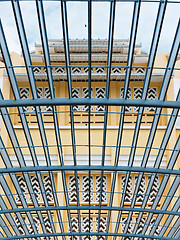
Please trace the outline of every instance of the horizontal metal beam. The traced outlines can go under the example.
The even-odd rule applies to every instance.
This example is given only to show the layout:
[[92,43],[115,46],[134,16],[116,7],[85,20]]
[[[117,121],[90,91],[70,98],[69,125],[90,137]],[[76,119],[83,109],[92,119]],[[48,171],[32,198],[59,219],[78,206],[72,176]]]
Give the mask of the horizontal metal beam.
[[[136,234],[118,233],[114,233],[94,232],[74,232],[72,233],[66,232],[62,233],[57,233],[39,234],[33,234],[34,239],[35,238],[40,237],[49,237],[54,236],[52,237],[59,236],[85,236],[83,235],[90,236],[114,236],[131,237],[144,238],[153,239],[170,240],[179,240],[179,238],[175,238],[165,237],[153,235],[154,236],[150,235]],[[29,238],[33,236],[31,235],[20,235],[18,236],[2,237],[0,237],[0,240],[4,240],[17,239]]]
[[[50,211],[65,210],[63,211],[70,210],[99,210],[99,206],[92,206],[94,205],[88,206],[80,206],[74,205],[76,206],[58,206],[40,207],[34,207],[22,208],[10,209],[0,210],[0,214],[13,213],[17,213],[22,212],[20,213],[27,212],[35,212]],[[122,207],[118,207],[112,206],[113,207],[107,206],[101,206],[101,210],[120,211],[125,211],[139,212],[143,212],[156,214],[171,215],[176,216],[180,216],[180,212],[167,210],[143,208]]]
[[0,103],[0,108],[7,107],[12,107],[39,106],[64,106],[85,105],[89,105],[87,106],[94,105],[117,106],[129,106],[148,107],[154,107],[180,109],[180,101],[171,101],[153,100],[133,99],[126,99],[110,98],[112,99],[94,98],[89,99],[87,98],[70,98],[72,99],[64,98],[58,98],[54,99],[29,99],[5,100],[1,100]]
[[104,166],[90,165],[92,166],[86,165],[75,165],[77,166],[71,165],[67,165],[59,166],[61,165],[57,165],[55,166],[37,166],[33,167],[33,166],[22,167],[4,168],[0,168],[0,174],[9,173],[13,173],[32,172],[39,172],[58,171],[90,171],[88,170],[95,171],[103,171],[114,172],[112,171],[121,172],[134,172],[153,173],[170,175],[179,175],[180,177],[180,170],[174,170],[162,168],[161,169],[157,168],[134,167],[124,166]]

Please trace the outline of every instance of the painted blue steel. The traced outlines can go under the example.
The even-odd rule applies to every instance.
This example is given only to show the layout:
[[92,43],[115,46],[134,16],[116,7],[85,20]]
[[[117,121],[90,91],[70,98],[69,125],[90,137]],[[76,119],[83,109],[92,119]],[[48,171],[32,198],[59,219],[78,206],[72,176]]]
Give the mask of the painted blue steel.
[[[169,58],[167,65],[167,69],[165,72],[164,79],[161,88],[159,96],[159,100],[165,100],[166,95],[170,81],[172,74],[172,70],[168,70],[168,67],[174,67],[177,55],[179,51],[180,43],[180,19],[177,26],[177,28],[172,46]],[[159,122],[160,114],[162,110],[162,108],[157,108],[155,112],[159,114],[157,115],[155,115],[153,121],[148,139],[146,146],[147,147],[144,153],[142,165],[141,166],[145,168],[150,154],[150,150],[152,146],[158,123]],[[134,231],[132,232],[136,232],[140,221],[140,216],[142,216],[142,214],[139,214],[137,222],[138,224],[134,227]],[[147,199],[145,200],[144,198],[142,205],[144,207],[147,201]],[[139,179],[142,179],[142,174],[138,176],[138,180],[136,181],[139,181]],[[149,186],[150,188],[153,184],[153,177],[152,180],[151,184],[149,184]],[[136,184],[136,188],[138,187]]]
[[[167,230],[169,226],[174,218],[174,216],[170,215],[169,215],[166,220],[160,231],[159,236],[163,236],[164,234]],[[180,196],[176,201],[171,211],[178,211],[179,210],[180,202]]]
[[[111,66],[113,47],[114,28],[115,20],[116,4],[116,0],[113,0],[110,4],[110,8],[109,27],[108,46],[107,64],[107,68],[106,87],[106,99],[109,99],[110,79],[111,75]],[[102,157],[101,164],[103,167],[105,163],[105,159],[106,141],[107,130],[108,112],[108,106],[105,106],[104,120],[103,133],[103,138]],[[103,171],[101,171],[100,191],[99,196],[99,202],[98,221],[98,233],[100,230],[100,222],[101,210],[102,196],[103,178]],[[98,239],[99,240],[99,236]]]
[[[174,128],[175,123],[178,115],[178,110],[176,109],[174,109],[172,113],[172,115],[168,123],[168,125],[165,132],[160,148],[155,162],[154,167],[155,168],[159,169],[165,150],[172,132]],[[138,193],[140,184],[141,182],[141,178],[138,178],[136,186],[134,191],[135,195],[132,197],[131,206],[132,207],[134,207],[136,201],[136,197]],[[179,152],[176,153],[176,156],[174,156],[174,150],[172,154],[168,164],[167,168],[168,170],[170,165],[171,170],[174,165],[178,156]],[[157,176],[152,174],[151,179],[147,189],[146,194],[149,194],[155,178]],[[157,196],[163,195],[162,194],[169,178],[169,176],[165,181],[163,185],[162,184],[163,180],[161,183],[162,188],[161,188],[159,188],[159,192],[161,190],[161,194]],[[159,197],[156,197],[156,198],[153,203],[153,208],[155,205],[155,209],[156,208],[159,202]],[[176,144],[175,149],[179,150],[180,148],[180,137],[179,137]],[[127,222],[129,222],[132,216],[132,212],[130,212],[128,216]],[[180,91],[179,89],[178,95],[176,101],[179,101],[180,99]],[[128,228],[128,223],[125,228],[126,232]],[[166,175],[165,178],[167,177]],[[147,200],[146,203],[148,200],[147,198]]]
[[[0,174],[7,173],[11,173],[32,172],[38,172],[38,171],[42,172],[46,172],[50,171],[55,172],[59,172],[63,171],[68,172],[76,171],[81,172],[90,170],[92,171],[117,172],[132,172],[137,173],[141,172],[146,173],[153,173],[171,175],[180,175],[180,170],[172,170],[172,166],[168,168],[157,168],[139,167],[119,166],[107,166],[91,165],[90,167],[87,165],[77,166],[79,165],[73,166],[75,165],[65,165],[61,166],[57,165],[56,166],[52,165],[54,166],[42,166],[30,167],[32,166],[24,167],[16,167],[0,168]],[[173,160],[168,162],[175,164],[175,160],[176,161],[179,154],[179,142],[178,140],[177,148],[174,149],[173,154]]]
[[[12,2],[13,8],[16,21],[16,23],[19,35],[19,39],[21,44],[23,54],[25,63],[26,63],[26,68],[31,88],[33,98],[36,99],[38,98],[36,84],[30,56],[29,48],[28,45],[25,31],[21,12],[20,6],[18,1],[14,2],[13,0]],[[39,106],[38,105],[35,109],[36,114],[38,122],[41,138],[42,142],[46,159],[47,165],[51,165],[50,154],[49,156],[48,148],[43,146],[48,146],[47,145],[47,140],[45,135],[45,131],[42,117],[41,110]],[[49,172],[49,174],[51,181],[55,203],[58,205],[57,197],[55,193],[55,188],[54,179],[53,175]],[[37,177],[41,188],[41,192],[45,193],[45,190],[42,177],[40,173],[37,173]],[[53,223],[53,218],[51,212],[48,212],[48,217],[49,217],[52,229],[55,231],[55,227]],[[38,165],[37,157],[35,152],[32,153],[32,159],[34,156],[34,162],[35,166],[39,166]],[[42,194],[44,202],[47,206],[49,205],[46,194]],[[58,212],[58,218],[59,216],[60,212],[59,214]],[[33,143],[30,144],[33,145]]]
[[[61,12],[62,22],[63,36],[64,44],[65,58],[67,73],[68,91],[69,95],[69,99],[72,99],[72,86],[71,69],[70,64],[71,66],[70,59],[69,42],[68,29],[67,10],[66,1],[62,0],[61,1]],[[71,135],[72,147],[74,164],[76,167],[77,163],[76,156],[75,136],[74,119],[73,112],[73,108],[74,107],[70,106],[70,113],[71,131]],[[79,201],[80,196],[79,192],[78,181],[77,171],[74,172],[75,178],[76,189],[77,199],[77,204],[79,207],[80,203],[80,199]],[[78,222],[79,232],[81,232],[80,213],[80,211],[78,211]],[[80,235],[80,240],[82,239]]]
[[[0,22],[0,42],[1,50],[3,57],[5,61],[6,70],[7,70],[9,78],[13,92],[17,99],[20,99],[20,97],[18,89],[14,72],[15,71],[11,68],[12,64],[7,46],[6,40],[5,37],[2,26],[1,21]],[[8,112],[6,108],[0,110],[3,114],[3,120],[5,124],[9,137],[11,141],[17,158],[20,166],[25,166],[25,163],[24,158],[17,139],[10,117],[8,116]],[[24,178],[29,180],[28,181],[27,185],[30,193],[33,193],[33,188],[30,179],[29,175],[24,174]],[[18,110],[21,117],[22,123],[23,121],[26,123],[26,127],[28,126],[27,123],[24,113],[24,111],[22,107],[21,106]],[[37,200],[34,194],[32,194],[31,198],[33,203],[38,205]],[[28,216],[30,223],[33,223],[33,219],[31,214],[28,214]],[[36,233],[37,232],[37,228],[33,225],[32,224],[34,232]],[[2,92],[0,90],[0,99],[3,100]],[[27,128],[23,130],[28,132],[26,132],[31,137],[29,133]],[[42,221],[43,223],[43,219],[42,214],[39,214]],[[20,215],[20,222],[24,221]],[[15,175],[16,179],[16,184],[19,184],[16,176]]]
[[[74,210],[90,210],[88,209],[94,210],[98,210],[99,208],[100,207],[91,205],[90,207],[88,206],[72,206],[74,205],[66,207],[67,206],[57,206],[59,207],[53,206],[49,206],[48,208],[41,206],[43,207],[34,207],[22,208],[18,208],[18,207],[12,210],[13,209],[0,210],[1,215],[2,214],[9,213],[14,211],[15,213],[24,212],[28,212],[35,211],[40,212],[38,211],[52,210],[57,210],[55,209],[62,210],[67,210],[65,209]],[[101,209],[103,210],[120,211],[124,211],[145,212],[149,213],[160,214],[176,216],[180,216],[180,212],[176,211],[169,210],[162,210],[145,208],[141,208],[121,207],[116,207],[102,206]],[[98,233],[97,234],[98,236]]]
[[[150,51],[147,67],[145,77],[143,89],[142,94],[142,98],[143,100],[147,98],[147,94],[150,83],[153,68],[156,54],[159,41],[163,22],[167,4],[167,1],[162,2],[162,0],[159,4],[159,7],[153,35]],[[132,145],[129,157],[128,166],[132,166],[133,165],[136,149],[140,128],[142,117],[144,111],[144,107],[139,109],[137,117],[135,129],[133,138]],[[135,190],[137,193],[140,185],[140,181],[139,178],[138,178]],[[125,232],[127,232],[128,226],[130,224],[126,224],[124,233]],[[135,202],[136,200],[134,197],[131,204],[132,207]],[[128,221],[131,217],[132,213],[131,212],[128,216]]]
[[[169,108],[173,108],[180,109],[180,102],[174,101],[153,100],[147,100],[135,99],[137,100],[129,99],[120,99],[116,98],[107,99],[103,98],[99,99],[94,98],[88,99],[89,98],[84,99],[78,98],[73,98],[69,99],[65,98],[57,98],[53,99],[23,99],[23,102],[21,99],[11,100],[4,100],[0,102],[0,108],[5,107],[10,107],[31,106],[60,106],[67,106],[84,105],[88,105],[88,106],[93,105],[97,105],[118,106],[125,106],[150,107]],[[137,114],[140,115],[140,113]]]
[[[86,235],[89,236],[99,236],[97,235],[104,236],[116,236],[116,235],[120,237],[130,237],[147,238],[153,239],[170,240],[179,240],[179,238],[164,237],[154,236],[139,234],[134,234],[116,233],[103,233],[91,232],[86,232]],[[83,236],[84,234],[84,232],[78,233],[72,232],[74,233],[63,233],[41,234],[34,234],[33,236],[34,238],[41,237],[61,236]],[[0,238],[0,240],[4,240],[19,239],[29,238],[32,236],[30,235],[22,235],[18,236],[14,236],[2,238]]]
[[[39,23],[40,32],[42,44],[43,46],[43,50],[47,72],[48,81],[50,92],[51,98],[54,99],[55,95],[52,72],[50,57],[49,53],[48,40],[47,36],[45,18],[44,13],[43,4],[41,0],[37,0],[36,2],[37,12]],[[63,163],[63,153],[61,145],[61,139],[58,125],[59,126],[56,106],[52,106],[53,117],[55,130],[55,134],[60,162],[61,166]],[[49,173],[52,184],[53,193],[56,206],[58,207],[59,203],[56,193],[56,189],[53,175],[51,172]],[[63,224],[60,224],[62,221],[62,217],[60,211],[57,211],[58,223],[59,221],[60,226],[61,232],[64,232],[64,229]],[[62,178],[64,190],[65,192],[67,189],[67,185],[64,172],[62,172]],[[65,194],[66,204],[68,204],[69,203],[67,199],[69,195]],[[69,213],[68,211],[68,216],[70,216]],[[71,224],[70,226],[70,231],[71,229]],[[65,240],[64,236],[63,239]],[[51,166],[51,161],[50,164]]]

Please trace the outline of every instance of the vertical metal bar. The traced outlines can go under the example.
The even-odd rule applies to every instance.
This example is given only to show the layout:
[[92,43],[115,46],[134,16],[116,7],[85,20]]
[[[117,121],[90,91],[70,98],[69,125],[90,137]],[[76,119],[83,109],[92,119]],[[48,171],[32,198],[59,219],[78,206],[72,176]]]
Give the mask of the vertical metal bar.
[[[61,0],[61,7],[62,25],[63,33],[64,45],[65,53],[66,69],[67,75],[68,89],[69,97],[71,100],[72,96],[72,80],[71,75],[70,60],[69,41],[68,31],[67,12],[66,2],[65,0]],[[71,128],[71,132],[72,146],[74,163],[75,167],[77,164],[76,155],[75,136],[74,119],[73,112],[73,108],[74,107],[70,106],[70,112]],[[78,180],[77,171],[75,171],[76,193],[77,191],[77,206],[81,205],[80,204],[79,195],[79,191]],[[80,212],[78,209],[78,216],[79,228],[79,232],[81,232],[81,219]],[[80,235],[80,240],[82,239]]]
[[[112,0],[110,4],[110,8],[109,27],[108,46],[107,65],[107,69],[106,88],[106,97],[108,100],[109,96],[110,83],[112,59],[113,45],[114,27],[115,19],[116,1],[117,0]],[[108,114],[108,106],[105,106],[104,120],[103,135],[102,157],[102,161],[101,164],[103,167],[105,163],[105,159],[106,141],[107,128]],[[100,230],[100,222],[101,210],[102,196],[103,178],[103,171],[101,171],[100,191],[99,196],[99,202],[98,221],[98,234]],[[98,238],[99,240],[99,235]]]
[[[88,97],[90,100],[91,96],[91,47],[92,41],[91,43],[92,33],[92,4],[91,0],[88,0]],[[90,129],[91,125],[90,126],[91,114],[91,106],[88,106],[88,136],[89,154],[89,166],[91,166],[91,133]],[[88,173],[89,177],[89,206],[90,208],[91,202],[91,172],[89,169]],[[91,232],[91,210],[89,209],[89,232]],[[90,240],[90,234],[89,236],[89,240]],[[94,194],[93,191],[92,194]],[[92,223],[93,225],[93,220]]]
[[[161,88],[161,90],[159,96],[159,100],[165,100],[165,98],[168,88],[169,84],[172,74],[176,59],[179,50],[180,44],[180,20],[179,20],[176,32],[171,50],[167,66],[164,76],[163,82]],[[149,135],[144,154],[143,159],[143,163],[142,161],[141,167],[145,167],[147,163],[151,149],[156,131],[162,109],[161,108],[157,108],[155,114],[152,125]],[[142,216],[142,213],[139,213],[138,220],[133,232],[135,232],[136,231],[140,220],[140,216]],[[142,203],[142,207],[143,207],[147,204],[146,203],[145,197]],[[139,174],[137,182],[138,180],[142,178],[143,174]],[[136,184],[136,188],[138,187]],[[152,183],[153,185],[153,180]]]
[[[124,88],[123,98],[127,98],[128,89],[130,80],[132,64],[133,62],[134,51],[136,39],[138,25],[139,19],[140,10],[141,4],[141,0],[140,0],[136,2],[135,1],[134,6],[133,15],[131,29],[130,37],[129,48],[127,64],[125,79]],[[122,136],[124,119],[125,107],[121,107],[121,113],[118,132],[117,142],[117,146],[116,150],[114,166],[117,166],[118,164],[119,157],[120,153],[120,149]],[[117,173],[114,172],[113,175],[112,183],[111,188],[110,202],[110,206],[112,206],[113,201],[114,197],[115,181],[116,182]],[[109,212],[108,215],[108,226],[107,231],[109,230],[109,226],[111,214],[111,212]],[[120,217],[119,219],[118,217],[116,227],[118,224],[118,219],[120,222]],[[125,177],[129,179],[129,175]],[[114,240],[117,237],[113,237]],[[115,232],[117,229],[118,228],[115,228]],[[120,211],[119,213],[119,218],[120,216]],[[123,204],[123,200],[122,198],[122,202]]]

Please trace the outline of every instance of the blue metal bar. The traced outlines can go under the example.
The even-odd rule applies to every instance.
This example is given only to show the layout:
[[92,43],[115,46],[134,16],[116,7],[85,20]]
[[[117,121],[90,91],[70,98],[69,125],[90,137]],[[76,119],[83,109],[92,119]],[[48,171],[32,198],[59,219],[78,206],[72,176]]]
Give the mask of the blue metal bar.
[[[2,214],[14,212],[14,213],[29,212],[37,211],[37,212],[41,211],[50,210],[52,211],[57,209],[60,210],[67,210],[65,209],[74,210],[99,210],[99,206],[95,206],[91,205],[90,207],[88,206],[79,206],[73,205],[71,206],[49,206],[48,208],[46,207],[37,207],[19,208],[17,207],[13,209],[0,210],[1,215]],[[113,207],[105,206],[101,206],[102,211],[103,210],[120,211],[128,212],[126,211],[143,212],[158,214],[171,215],[176,216],[180,216],[180,212],[176,211],[166,210],[157,209],[143,208],[139,208],[123,207],[119,207],[111,206]],[[10,195],[12,195],[11,193]]]
[[[163,236],[165,232],[166,232],[174,217],[175,216],[169,215],[166,220],[159,233],[159,236]],[[180,196],[176,201],[172,209],[170,210],[173,211],[177,211],[179,210],[180,202]]]
[[[64,42],[65,58],[67,73],[68,91],[69,95],[69,99],[72,99],[72,86],[71,71],[70,64],[71,66],[70,60],[69,41],[68,31],[67,12],[66,1],[62,0],[61,1],[61,14],[62,20],[63,38]],[[74,107],[70,106],[70,113],[71,131],[72,148],[73,154],[74,163],[75,167],[77,165],[76,156],[75,136],[74,119],[73,112],[73,108]],[[79,191],[78,180],[77,171],[75,171],[75,179],[77,198],[77,206],[81,205],[80,204],[79,195]],[[79,232],[81,232],[80,215],[80,211],[78,211],[78,218]],[[70,224],[72,224],[71,219],[70,220]],[[80,239],[81,240],[81,236]]]
[[[20,100],[22,99],[12,100],[4,100],[0,102],[0,108],[5,107],[10,107],[31,106],[66,106],[71,105],[69,106],[82,105],[88,105],[88,106],[93,105],[97,105],[118,106],[128,106],[147,107],[170,108],[175,108],[180,109],[180,102],[172,101],[156,100],[128,99],[122,99],[114,98],[108,99],[98,98],[100,99],[94,98],[89,99],[87,98],[82,99],[80,98],[73,98],[69,99],[65,98],[57,98],[53,99],[26,99]],[[142,114],[137,114],[140,115]]]
[[[61,171],[65,171],[69,172],[76,171],[81,172],[90,170],[92,171],[117,172],[132,172],[137,173],[141,172],[146,173],[154,173],[158,174],[175,175],[180,175],[180,170],[172,170],[172,168],[155,168],[143,167],[115,166],[105,166],[91,165],[90,167],[87,165],[81,165],[83,166],[75,165],[77,166],[71,165],[65,165],[61,166],[57,165],[56,166],[52,165],[54,166],[42,166],[30,167],[32,166],[24,167],[16,167],[0,168],[0,174],[12,173],[31,172],[39,172],[37,171],[44,172],[52,171],[56,172]],[[175,164],[176,159],[177,161],[177,157],[179,154],[179,146],[177,143],[177,148],[174,149],[173,153],[174,161],[173,159],[173,164]]]
[[[71,233],[63,233],[39,234],[34,234],[33,236],[34,238],[41,237],[61,236],[83,236],[85,233],[88,236],[108,236],[129,237],[147,238],[153,239],[170,240],[179,240],[179,238],[164,237],[154,236],[139,234],[133,234],[115,233],[104,233],[90,232],[92,233],[86,232],[87,233],[82,232],[80,233],[75,232]],[[0,238],[0,240],[4,240],[19,239],[29,238],[32,236],[30,235],[18,235],[20,236],[15,236]]]
[[[110,79],[111,75],[111,65],[113,48],[113,44],[114,28],[115,20],[116,4],[116,0],[113,0],[110,4],[110,8],[109,27],[108,46],[107,66],[107,70],[106,91],[106,99],[109,99]],[[107,128],[108,114],[108,106],[105,106],[104,121],[103,134],[103,138],[102,157],[101,164],[103,167],[105,163],[105,159],[106,141]],[[101,209],[103,185],[103,171],[101,171],[100,191],[99,194],[99,203],[98,222],[98,233],[100,230],[100,223]],[[99,240],[99,236],[98,239]]]

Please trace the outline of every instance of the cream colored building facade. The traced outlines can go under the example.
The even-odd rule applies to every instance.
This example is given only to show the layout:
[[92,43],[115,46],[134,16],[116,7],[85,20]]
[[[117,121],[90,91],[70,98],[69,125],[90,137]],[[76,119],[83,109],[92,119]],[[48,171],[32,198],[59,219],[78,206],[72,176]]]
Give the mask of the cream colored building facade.
[[[72,87],[72,97],[77,98],[88,98],[88,45],[87,40],[70,40]],[[92,40],[92,71],[91,76],[92,98],[104,98],[106,91],[107,54],[108,44],[106,40]],[[122,98],[127,61],[128,45],[128,40],[114,40],[111,71],[110,98]],[[53,40],[49,42],[49,47],[55,90],[56,98],[68,98],[68,89],[63,42],[59,40]],[[74,117],[77,165],[88,165],[88,106],[73,106]],[[91,165],[101,165],[102,146],[103,140],[104,106],[91,106]],[[128,98],[139,99],[141,97],[148,58],[148,54],[141,50],[141,44],[136,44],[128,94]],[[68,106],[57,106],[57,112],[62,143],[64,165],[74,165],[73,159],[70,114]],[[127,166],[135,127],[138,107],[125,107],[125,114],[119,161],[118,166]],[[105,165],[114,165],[121,107],[108,107],[108,117],[105,158]],[[35,51],[31,53],[33,67],[39,98],[49,98],[50,95],[41,44],[35,44]],[[156,56],[155,63],[147,98],[151,100],[158,99],[161,88],[168,57],[167,53],[161,53]],[[133,166],[140,166],[143,156],[155,112],[155,108],[149,107],[144,112]],[[54,128],[52,110],[49,105],[41,108],[51,159],[52,165],[60,165]],[[46,165],[36,114],[33,107],[23,107],[26,116],[40,165]],[[21,98],[32,98],[30,87],[23,58],[20,54],[12,52],[11,57],[14,66],[23,66],[15,68],[16,76]],[[156,132],[147,166],[153,168],[170,116],[172,109],[163,109]],[[19,115],[16,108],[9,108],[10,117],[27,165],[32,167],[32,162]],[[79,172],[78,177],[80,206],[89,206],[88,181],[89,183],[88,172]],[[100,172],[93,171],[91,177],[91,205],[98,206],[99,202],[100,180]],[[70,206],[77,205],[77,197],[74,171],[66,173],[66,180]],[[113,173],[108,171],[104,173],[102,188],[103,192],[102,197],[102,206],[109,206],[111,184]],[[1,135],[14,168],[19,165],[3,122],[1,122]],[[119,206],[121,199],[125,177],[125,173],[119,172],[116,179],[114,194],[113,206]],[[166,167],[170,158],[172,151],[167,149],[173,149],[180,132],[178,128],[174,127],[171,137],[161,163],[162,168]],[[55,172],[54,178],[59,205],[66,206],[61,172]],[[131,174],[129,180],[124,203],[125,208],[130,206],[137,179],[137,174]],[[10,84],[6,72],[0,69],[0,77],[3,81],[3,91],[4,99],[14,99]],[[135,205],[136,209],[141,206],[151,174],[144,174]],[[49,176],[45,172],[42,176],[50,207],[55,205]],[[151,208],[163,176],[159,174],[156,178],[145,208]],[[36,175],[32,174],[30,176],[39,206],[45,206]],[[19,174],[18,179],[29,207],[34,206],[23,176]],[[180,73],[175,70],[168,89],[166,100],[174,100],[174,91],[173,78],[180,79]],[[89,210],[81,210],[80,214],[82,231],[87,231],[90,226],[86,224],[89,214]],[[94,210],[91,214],[91,231],[98,231],[98,211]],[[108,210],[101,210],[100,232],[106,231]],[[71,211],[73,233],[79,231],[77,210]],[[22,203],[9,177],[6,179],[13,193],[16,204],[20,207]],[[114,232],[117,220],[118,212],[114,210],[108,230]],[[129,212],[123,211],[118,231],[122,233]],[[47,213],[43,215],[46,229],[49,233],[53,232]],[[127,233],[131,233],[139,213],[134,212]],[[56,211],[51,211],[56,230],[60,232]],[[65,210],[62,215],[66,232],[69,231],[67,214]],[[34,212],[34,216],[39,232],[44,231],[39,223],[38,216]],[[163,194],[167,194],[174,178],[172,177],[168,182]],[[158,235],[166,219],[162,218],[161,225],[157,227],[155,234]],[[24,235],[19,222],[14,215],[15,222]],[[148,213],[143,213],[141,224],[145,221]],[[156,209],[161,208],[163,201],[163,196]],[[151,221],[151,226],[157,217],[155,213]],[[180,159],[177,160],[176,169],[180,167]],[[180,67],[180,60],[177,60],[175,67]],[[11,204],[5,199],[6,204],[11,208]],[[29,230],[33,233],[32,227],[28,224]],[[141,225],[136,232],[141,233]],[[1,167],[5,166],[1,158]],[[180,193],[180,188],[176,193],[177,197]],[[27,224],[29,219],[24,217]],[[3,59],[0,66],[4,66]],[[151,230],[149,226],[147,233]],[[104,240],[103,236],[99,238]]]

